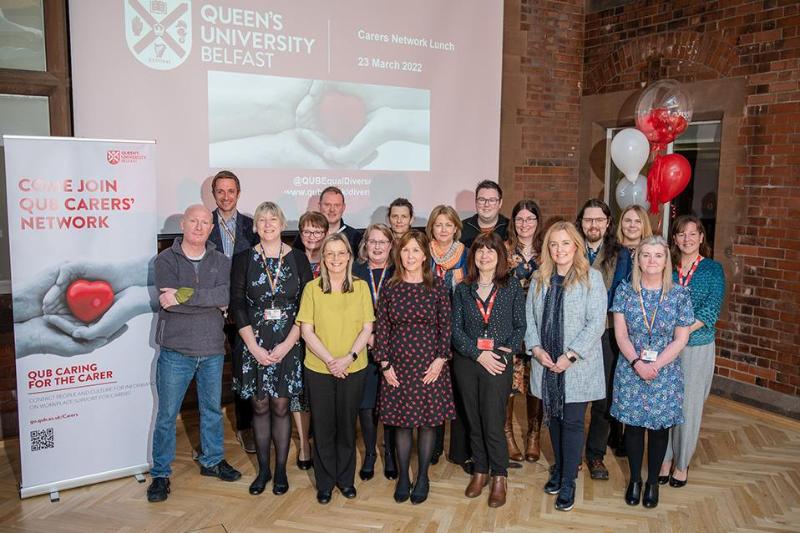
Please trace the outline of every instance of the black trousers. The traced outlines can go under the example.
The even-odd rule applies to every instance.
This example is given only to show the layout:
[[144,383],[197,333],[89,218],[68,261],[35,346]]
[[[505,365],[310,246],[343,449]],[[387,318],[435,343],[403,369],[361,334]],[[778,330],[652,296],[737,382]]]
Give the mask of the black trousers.
[[[454,359],[449,365],[450,369],[456,415],[455,419],[450,421],[450,433],[448,459],[454,463],[462,465],[472,457],[470,442],[470,432],[466,412],[455,371],[455,359],[462,357],[454,354]],[[443,442],[444,436],[444,424],[436,429],[441,431],[441,439]],[[437,439],[440,437],[437,432]]]
[[504,428],[507,402],[511,391],[513,372],[513,364],[506,364],[503,374],[492,376],[476,361],[456,355],[453,362],[456,380],[462,400],[469,429],[470,443],[475,473],[490,473],[494,475],[506,476],[509,462],[508,449],[505,438]]
[[[243,343],[234,324],[225,322],[224,331],[228,345],[226,351],[226,355],[231,362],[232,367],[232,371],[235,375],[240,372],[243,349]],[[239,431],[251,429],[253,414],[251,399],[242,399],[240,395],[235,393],[234,396],[235,430]]]
[[346,378],[337,378],[332,375],[319,373],[305,369],[305,387],[312,415],[311,421],[314,438],[314,474],[318,491],[331,491],[335,485],[341,488],[353,486],[356,466],[356,421],[363,394],[365,372],[350,373]]
[[548,427],[555,460],[554,464],[557,472],[560,472],[562,481],[570,482],[576,479],[578,466],[580,462],[583,445],[585,412],[588,402],[579,403],[564,403],[563,419],[551,418]]
[[609,328],[605,330],[601,337],[606,389],[606,398],[591,402],[591,418],[586,443],[586,450],[585,454],[587,461],[595,460],[604,458],[606,451],[612,419],[610,411],[613,395],[613,378],[617,357],[616,352],[612,346],[614,335],[613,329]]

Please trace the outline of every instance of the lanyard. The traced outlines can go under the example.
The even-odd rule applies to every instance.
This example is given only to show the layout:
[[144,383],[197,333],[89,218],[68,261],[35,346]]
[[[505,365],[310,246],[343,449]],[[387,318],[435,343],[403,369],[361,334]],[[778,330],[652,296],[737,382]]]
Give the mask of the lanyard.
[[679,276],[679,284],[684,287],[687,287],[700,263],[704,257],[702,255],[698,255],[694,262],[693,262],[685,276],[684,275],[682,270],[679,266],[678,272]]
[[494,306],[497,293],[496,288],[492,293],[485,308],[480,298],[476,298],[476,303],[484,323],[484,330],[488,330],[489,320]]
[[640,289],[639,295],[639,299],[640,305],[648,335],[648,349],[651,343],[652,335],[652,331],[660,305],[663,295],[663,288],[662,290],[657,303],[653,314],[652,319],[649,319],[645,310],[642,294]]
[[448,270],[442,266],[438,264],[435,264],[435,270],[434,268],[435,273],[439,278],[444,279]]
[[273,299],[274,298],[278,284],[280,271],[282,263],[282,251],[283,243],[281,243],[281,247],[279,249],[277,266],[276,266],[274,278],[273,277],[269,270],[266,259],[266,253],[262,244],[259,244],[260,249],[260,253],[272,294]]
[[373,305],[376,306],[384,280],[386,272],[388,268],[383,268],[377,286],[376,286],[374,278],[373,269],[368,267],[369,275],[371,287],[372,289],[371,294],[372,292]]
[[235,233],[231,231],[227,224],[227,223],[220,215],[219,217],[221,222],[220,225],[228,236],[231,241],[235,245],[236,238]]

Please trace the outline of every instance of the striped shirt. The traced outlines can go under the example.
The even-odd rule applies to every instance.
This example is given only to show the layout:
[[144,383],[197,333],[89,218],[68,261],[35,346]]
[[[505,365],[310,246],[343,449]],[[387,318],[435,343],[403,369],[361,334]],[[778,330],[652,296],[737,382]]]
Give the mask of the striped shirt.
[[223,248],[223,252],[226,257],[231,258],[234,252],[236,233],[236,222],[238,213],[235,209],[228,220],[223,219],[221,213],[217,210],[219,225],[219,230]]

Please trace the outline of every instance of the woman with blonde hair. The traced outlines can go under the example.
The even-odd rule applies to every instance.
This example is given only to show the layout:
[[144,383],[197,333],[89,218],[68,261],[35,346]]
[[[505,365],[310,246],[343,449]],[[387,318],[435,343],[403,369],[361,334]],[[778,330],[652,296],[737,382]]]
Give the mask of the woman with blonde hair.
[[619,217],[619,222],[616,233],[617,239],[620,244],[628,248],[632,254],[642,239],[645,239],[653,235],[652,227],[646,210],[642,206],[634,204],[623,209]]
[[571,222],[556,222],[547,230],[538,268],[528,293],[526,309],[527,326],[526,345],[532,349],[531,392],[543,402],[543,423],[548,425],[554,454],[554,463],[544,489],[547,494],[558,494],[554,505],[557,510],[568,511],[574,507],[575,481],[584,441],[584,417],[588,402],[605,398],[605,386],[601,340],[605,325],[607,305],[607,293],[601,272],[591,268],[583,251],[585,247],[582,237]]
[[[615,373],[611,415],[626,424],[625,440],[630,470],[630,480],[624,500],[630,505],[638,505],[640,500],[646,508],[656,507],[658,500],[658,472],[666,452],[670,428],[683,422],[682,406],[684,390],[683,375],[678,357],[689,338],[689,327],[694,321],[688,290],[673,283],[668,243],[661,236],[652,236],[642,240],[635,252],[631,283],[623,282],[617,290],[612,308],[616,338],[620,351]],[[644,451],[645,431],[648,436],[648,480],[642,497],[641,469]]]
[[[353,267],[353,274],[368,283],[373,304],[376,311],[379,298],[386,283],[392,276],[394,271],[392,260],[393,231],[386,224],[376,223],[366,227],[359,248],[358,258]],[[359,476],[362,480],[370,480],[374,475],[374,467],[377,457],[377,425],[378,421],[376,405],[380,382],[380,374],[378,365],[374,360],[375,335],[373,334],[368,342],[368,355],[369,363],[367,367],[364,392],[359,411],[359,418],[365,449],[365,454]],[[389,480],[398,478],[394,455],[394,435],[392,427],[384,425],[384,474]]]
[[322,245],[322,261],[319,278],[307,284],[303,294],[296,320],[306,344],[305,370],[306,391],[311,408],[314,449],[314,472],[317,488],[317,499],[320,504],[329,503],[335,485],[347,499],[357,497],[354,482],[356,459],[356,420],[363,393],[367,355],[366,345],[372,332],[374,312],[369,289],[365,281],[352,277],[353,256],[347,236],[343,233],[334,233],[326,237]]

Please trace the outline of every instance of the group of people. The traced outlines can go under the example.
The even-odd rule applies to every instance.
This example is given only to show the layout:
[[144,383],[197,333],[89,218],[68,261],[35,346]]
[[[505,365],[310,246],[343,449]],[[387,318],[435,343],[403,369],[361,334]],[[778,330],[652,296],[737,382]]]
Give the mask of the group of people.
[[[672,247],[652,231],[646,211],[637,205],[624,209],[617,224],[605,202],[589,199],[572,222],[554,216],[544,224],[539,206],[531,199],[516,203],[509,219],[500,214],[503,190],[493,181],[480,181],[475,192],[475,215],[462,221],[452,206],[439,205],[430,213],[425,230],[413,229],[414,207],[402,197],[389,204],[386,224],[372,224],[361,233],[342,222],[346,198],[335,186],[321,191],[318,210],[302,214],[293,246],[281,240],[287,219],[277,204],[263,201],[250,219],[235,210],[241,186],[235,174],[223,170],[212,179],[216,211],[197,205],[186,209],[181,225],[183,235],[156,258],[155,275],[161,294],[156,339],[161,348],[157,365],[158,412],[153,437],[153,464],[148,500],[164,501],[170,490],[170,464],[175,454],[175,418],[190,380],[197,379],[201,446],[197,457],[202,474],[233,482],[241,476],[222,456],[221,376],[226,337],[231,347],[239,443],[257,457],[258,471],[248,491],[258,496],[271,480],[274,495],[289,491],[287,467],[293,417],[299,437],[297,467],[314,470],[318,503],[328,504],[336,487],[345,498],[356,498],[356,426],[360,424],[365,452],[358,473],[363,481],[373,478],[378,456],[378,425],[383,424],[384,476],[396,480],[394,500],[422,504],[431,490],[428,471],[444,452],[445,423],[451,425],[447,457],[471,475],[464,496],[475,499],[489,486],[488,506],[499,507],[505,502],[510,462],[540,460],[540,426],[547,426],[554,455],[544,492],[555,495],[555,509],[569,511],[575,503],[575,481],[584,458],[592,479],[609,479],[604,460],[607,446],[628,457],[630,477],[624,500],[631,505],[657,506],[659,485],[685,486],[714,369],[714,337],[725,286],[722,265],[710,258],[702,222],[691,214],[672,221]],[[524,454],[514,439],[514,397],[525,397],[527,424]],[[648,458],[647,481],[641,482],[646,433]],[[417,467],[412,476],[411,459],[416,428]],[[584,439],[584,419],[591,403],[589,432]]]

